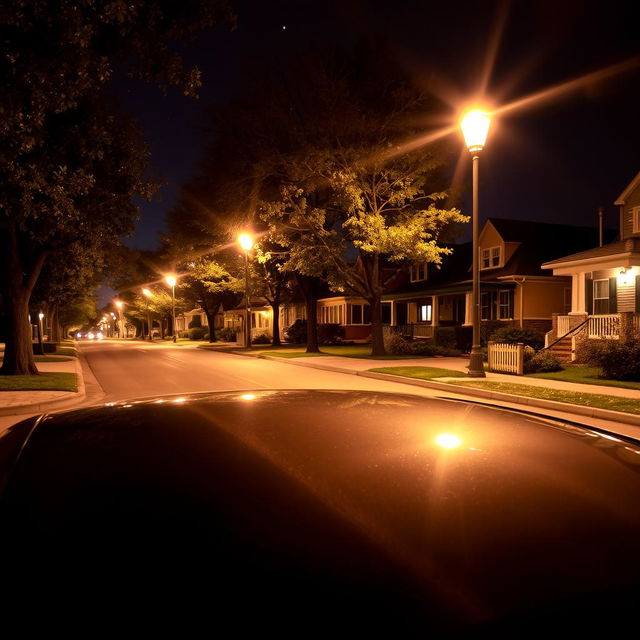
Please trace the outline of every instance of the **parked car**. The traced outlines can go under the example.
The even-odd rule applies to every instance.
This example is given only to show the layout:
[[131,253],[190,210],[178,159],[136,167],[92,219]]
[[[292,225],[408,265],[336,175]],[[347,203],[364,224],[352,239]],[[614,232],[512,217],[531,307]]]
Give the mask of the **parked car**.
[[130,615],[147,629],[177,621],[184,635],[190,624],[224,635],[297,636],[389,635],[395,637],[520,637],[555,634],[566,625],[574,632],[615,627],[633,619],[640,594],[640,442],[604,431],[467,402],[382,393],[298,390],[235,392],[161,397],[35,417],[14,425],[0,440],[0,511],[4,553],[3,582],[11,587],[4,611],[51,609],[63,621],[89,620],[87,634],[117,620],[131,630]]

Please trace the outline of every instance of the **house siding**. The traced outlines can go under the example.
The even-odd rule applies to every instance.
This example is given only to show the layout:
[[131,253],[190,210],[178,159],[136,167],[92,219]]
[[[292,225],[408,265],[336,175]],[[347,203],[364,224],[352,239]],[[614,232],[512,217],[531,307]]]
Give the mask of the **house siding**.
[[640,233],[633,233],[632,219],[631,210],[635,207],[640,206],[640,187],[637,187],[627,198],[623,210],[623,238],[632,237],[639,237]]
[[[564,298],[564,289],[571,284],[569,279],[564,279],[561,281],[525,281],[524,286],[524,319],[529,319],[551,318],[553,313],[565,313]],[[515,308],[515,314],[519,319],[520,307],[520,287],[518,287],[516,293]]]

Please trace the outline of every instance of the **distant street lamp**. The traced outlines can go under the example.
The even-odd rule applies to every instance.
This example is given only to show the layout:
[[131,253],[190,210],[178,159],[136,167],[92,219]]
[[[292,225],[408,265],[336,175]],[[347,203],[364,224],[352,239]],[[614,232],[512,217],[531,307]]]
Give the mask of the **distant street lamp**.
[[172,288],[172,323],[173,342],[176,343],[177,342],[176,329],[175,303],[175,287],[177,280],[176,276],[172,275],[165,276],[165,280],[168,286]]
[[115,300],[115,305],[118,311],[119,319],[119,330],[118,332],[121,339],[124,337],[124,325],[122,316],[122,312],[123,302],[119,300]]
[[147,288],[143,288],[142,291],[143,295],[147,298],[147,315],[148,333],[148,337],[149,341],[153,341],[152,330],[151,318],[150,311],[150,300],[153,295],[151,291]]
[[472,272],[472,345],[467,376],[472,377],[485,377],[482,349],[480,343],[480,316],[479,293],[479,250],[478,233],[479,223],[478,200],[478,172],[479,154],[484,148],[491,120],[491,116],[488,112],[476,109],[466,113],[460,124],[467,148],[472,155],[473,171],[473,200],[472,223],[472,245],[473,249]]
[[245,318],[244,345],[247,349],[251,347],[251,332],[250,311],[249,288],[249,261],[248,256],[249,252],[253,247],[254,242],[252,236],[246,233],[243,233],[238,236],[238,242],[245,253]]

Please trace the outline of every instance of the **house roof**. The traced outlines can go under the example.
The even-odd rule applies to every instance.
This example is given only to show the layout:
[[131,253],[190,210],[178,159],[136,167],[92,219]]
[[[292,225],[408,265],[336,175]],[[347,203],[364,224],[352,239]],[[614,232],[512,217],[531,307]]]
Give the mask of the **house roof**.
[[624,205],[628,197],[640,184],[640,171],[629,184],[616,200],[614,203],[616,205]]
[[[482,271],[482,278],[486,273],[490,278],[512,275],[550,275],[541,268],[542,264],[559,259],[572,253],[584,251],[598,243],[599,235],[597,228],[549,223],[493,218],[488,218],[505,242],[516,242],[520,244],[503,268]],[[617,234],[615,230],[606,229],[603,234],[606,241],[612,241]]]
[[636,251],[636,253],[639,249],[633,239],[621,240],[607,244],[584,251],[561,257],[561,258],[544,263],[545,268],[555,265],[594,258],[611,256]]

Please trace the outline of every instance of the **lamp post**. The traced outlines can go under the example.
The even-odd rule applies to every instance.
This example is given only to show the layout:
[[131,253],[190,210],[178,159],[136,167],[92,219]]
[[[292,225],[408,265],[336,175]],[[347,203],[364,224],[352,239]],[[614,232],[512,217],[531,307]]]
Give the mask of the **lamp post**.
[[148,340],[153,342],[152,330],[150,310],[150,299],[153,295],[151,291],[147,288],[143,288],[142,291],[143,295],[147,298],[147,313],[148,335]]
[[253,240],[252,236],[246,233],[243,233],[238,236],[238,242],[245,253],[245,320],[244,345],[247,349],[251,347],[251,332],[250,311],[249,288],[249,265],[248,254],[253,246]]
[[166,283],[172,288],[172,326],[173,342],[176,343],[177,342],[176,329],[175,303],[175,287],[177,280],[176,276],[172,275],[167,275],[165,278]]
[[119,300],[115,301],[115,303],[116,308],[117,307],[119,318],[119,338],[123,339],[124,333],[124,325],[122,317],[122,312],[123,302]]
[[473,250],[472,271],[472,344],[467,376],[472,377],[485,377],[482,349],[480,344],[479,265],[479,256],[478,235],[479,223],[478,200],[478,173],[479,155],[485,144],[489,128],[491,117],[488,112],[477,109],[466,113],[460,124],[467,148],[472,155],[473,173],[473,200],[472,223],[472,246]]

